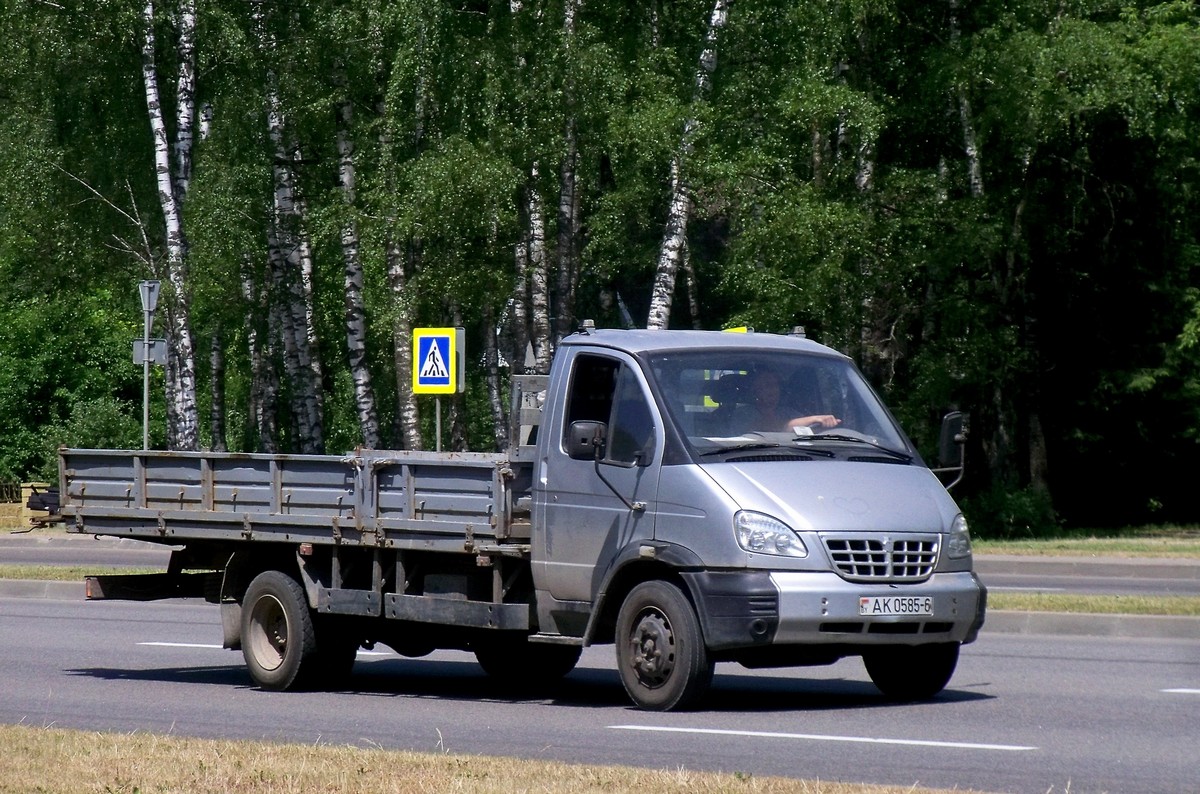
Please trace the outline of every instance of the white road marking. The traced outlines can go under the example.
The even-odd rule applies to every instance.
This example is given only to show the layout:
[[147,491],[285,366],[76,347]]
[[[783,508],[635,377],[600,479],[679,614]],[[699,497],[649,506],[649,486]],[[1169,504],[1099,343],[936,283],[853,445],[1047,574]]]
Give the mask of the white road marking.
[[222,649],[221,645],[187,643],[155,642],[141,642],[136,644],[141,646],[164,647],[188,648],[211,649]]
[[1032,751],[1040,748],[1027,746],[922,740],[913,740],[813,734],[682,728],[627,725],[614,725],[610,729],[651,732],[684,733],[706,735],[740,736],[755,738],[773,738],[850,743],[878,744],[965,749],[1005,751]]
[[1167,689],[1159,690],[1163,693],[1174,694],[1189,694],[1200,695],[1200,689],[1180,688],[1174,688],[1172,689]]

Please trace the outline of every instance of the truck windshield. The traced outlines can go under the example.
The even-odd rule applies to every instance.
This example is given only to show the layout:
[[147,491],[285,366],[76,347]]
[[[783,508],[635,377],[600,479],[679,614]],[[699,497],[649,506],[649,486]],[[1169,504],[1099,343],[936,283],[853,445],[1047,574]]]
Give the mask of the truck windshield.
[[827,440],[832,444],[863,442],[910,456],[912,448],[858,370],[847,359],[817,354],[754,350],[704,350],[662,354],[649,357],[650,369],[662,395],[667,413],[698,453],[706,454],[723,449],[745,448],[748,443],[809,446]]

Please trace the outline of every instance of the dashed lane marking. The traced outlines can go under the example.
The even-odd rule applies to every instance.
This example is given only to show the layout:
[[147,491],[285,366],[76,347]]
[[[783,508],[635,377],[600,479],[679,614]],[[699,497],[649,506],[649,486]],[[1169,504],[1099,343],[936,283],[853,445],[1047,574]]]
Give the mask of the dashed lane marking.
[[1030,751],[1040,749],[1032,746],[922,740],[793,733],[727,730],[626,725],[608,726],[617,730],[708,735],[735,736],[754,738],[766,738],[849,743],[875,744],[999,751]]

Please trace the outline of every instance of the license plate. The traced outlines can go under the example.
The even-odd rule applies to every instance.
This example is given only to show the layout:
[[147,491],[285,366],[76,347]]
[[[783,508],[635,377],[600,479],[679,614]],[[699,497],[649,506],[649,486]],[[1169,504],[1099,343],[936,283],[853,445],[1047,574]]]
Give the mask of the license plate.
[[933,614],[934,608],[934,600],[932,596],[877,596],[873,597],[859,597],[859,616],[929,616]]

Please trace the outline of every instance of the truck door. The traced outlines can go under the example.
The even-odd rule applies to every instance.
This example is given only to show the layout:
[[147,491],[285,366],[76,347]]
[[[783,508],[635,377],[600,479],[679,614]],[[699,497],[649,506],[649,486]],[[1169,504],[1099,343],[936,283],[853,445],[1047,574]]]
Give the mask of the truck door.
[[[541,540],[545,553],[534,563],[539,587],[560,601],[591,602],[613,558],[631,542],[653,537],[663,435],[662,424],[641,373],[632,360],[618,354],[579,353],[570,362],[569,386],[549,429],[554,435],[543,446],[535,492],[535,533],[545,533]],[[572,422],[604,423],[606,443],[601,448],[601,461],[574,459],[568,454]]]

